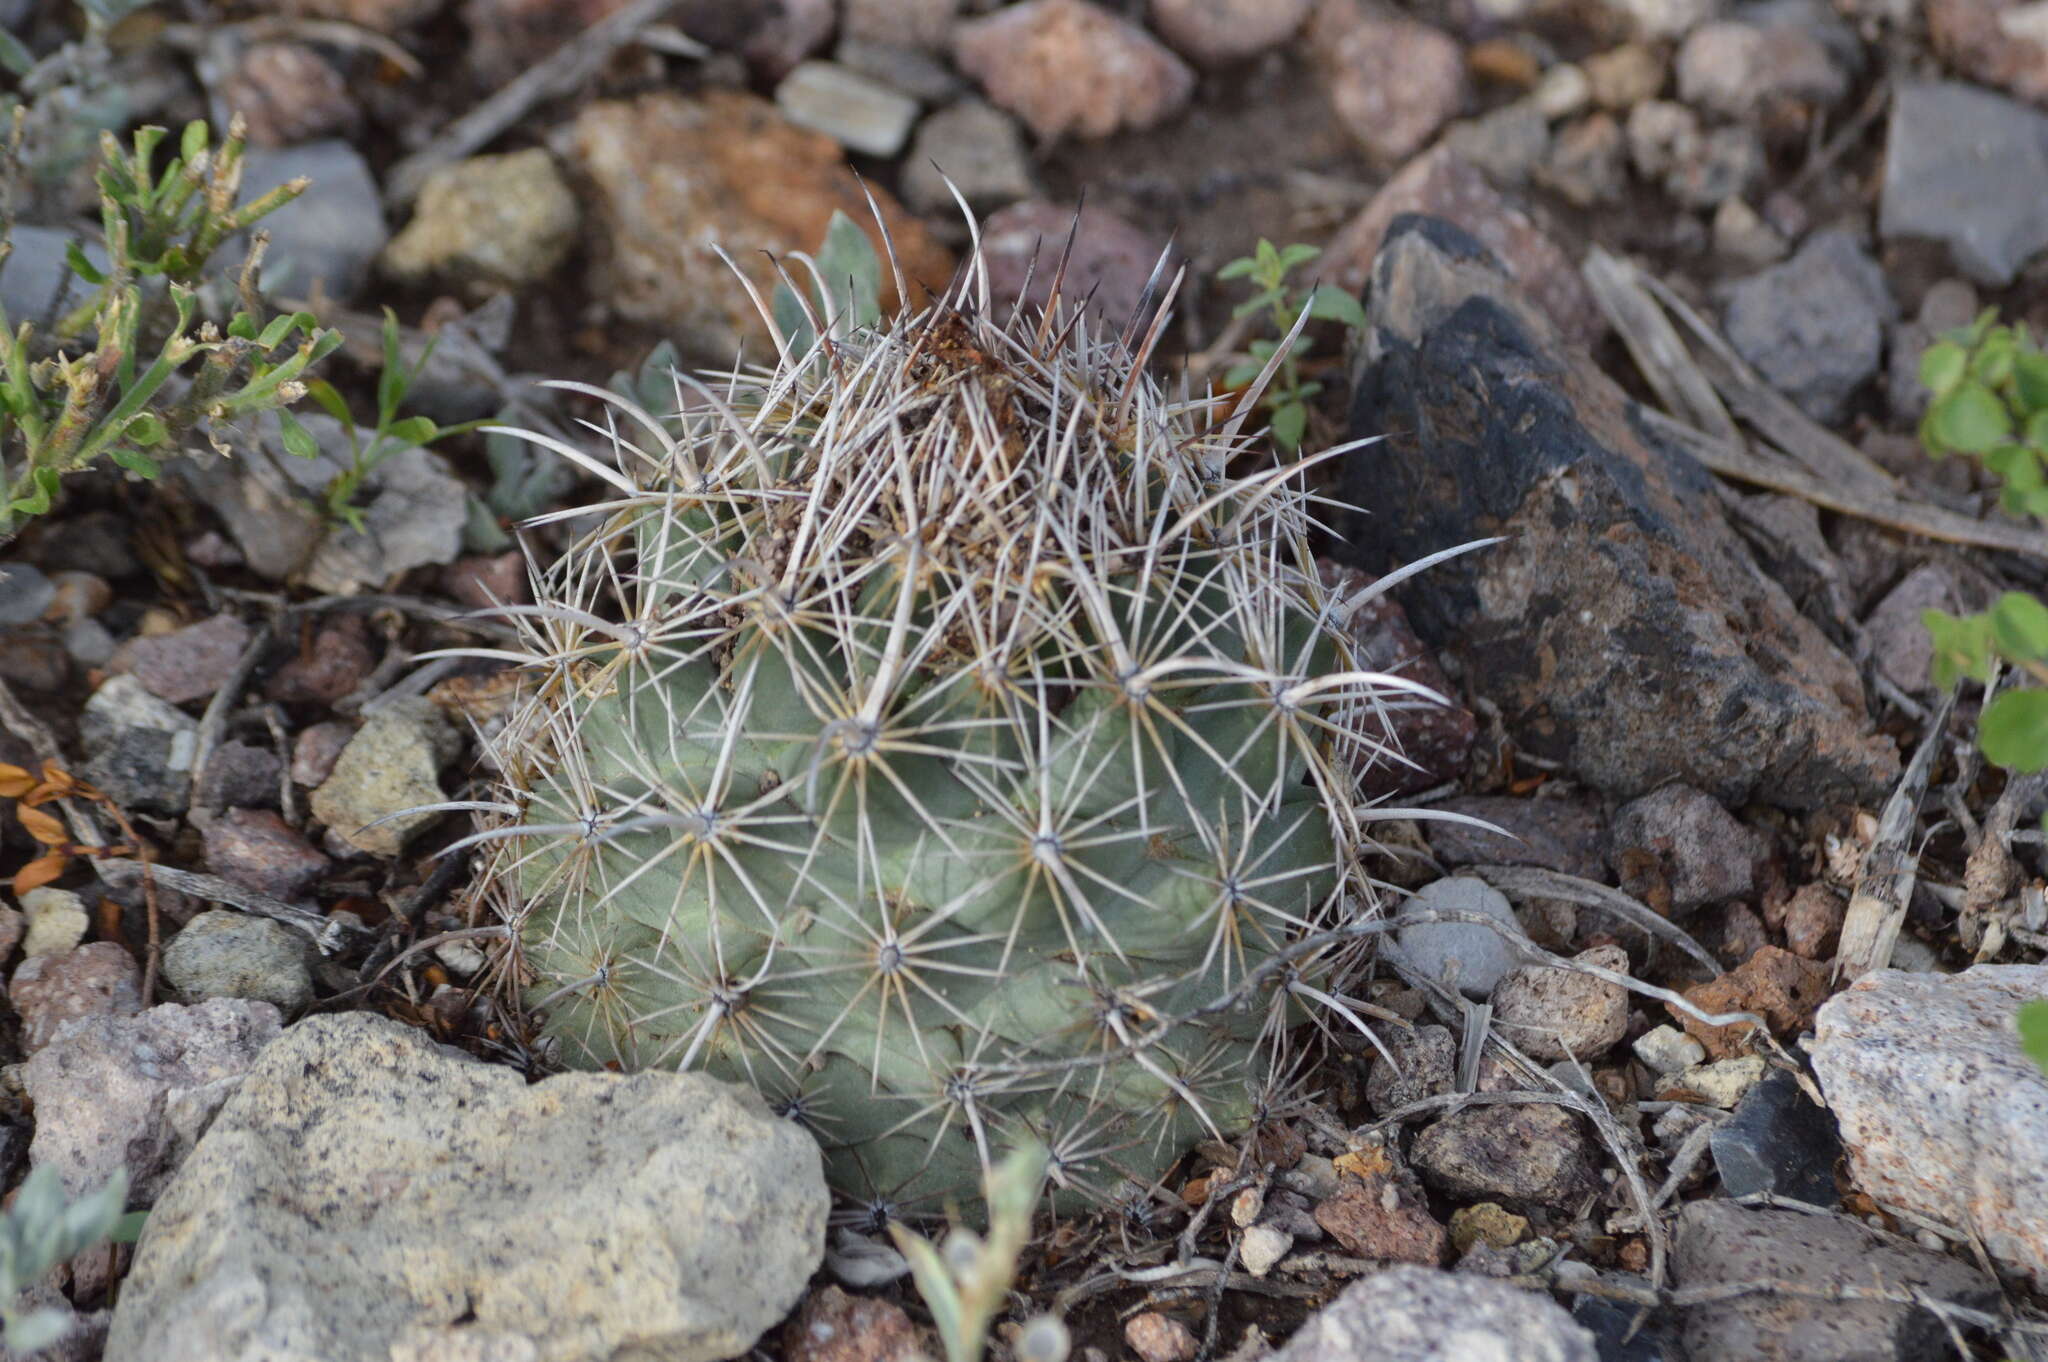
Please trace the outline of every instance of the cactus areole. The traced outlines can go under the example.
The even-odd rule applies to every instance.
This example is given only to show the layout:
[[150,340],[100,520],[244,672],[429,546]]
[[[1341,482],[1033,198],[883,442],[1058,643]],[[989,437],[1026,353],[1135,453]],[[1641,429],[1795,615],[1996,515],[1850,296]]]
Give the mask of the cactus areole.
[[814,312],[800,342],[781,329],[778,364],[702,382],[668,372],[644,403],[609,394],[601,457],[533,434],[611,484],[600,518],[536,584],[535,605],[516,608],[535,688],[492,744],[505,796],[480,835],[496,891],[515,908],[525,993],[571,1066],[691,1067],[752,1085],[821,1140],[835,1188],[858,1202],[928,1209],[975,1196],[983,1168],[1026,1139],[1048,1147],[1056,1193],[1069,1200],[1155,1179],[1198,1138],[1241,1133],[1289,1064],[1306,999],[1327,1014],[1349,949],[1327,931],[1372,898],[1356,864],[1371,811],[1354,794],[1359,764],[1385,756],[1380,707],[1429,693],[1353,665],[1340,603],[1320,585],[1309,547],[1312,498],[1299,466],[1280,468],[1227,418],[1256,396],[1169,400],[1144,369],[1144,346],[1056,303],[1044,312],[990,308],[985,271],[972,258],[946,296],[870,325]]

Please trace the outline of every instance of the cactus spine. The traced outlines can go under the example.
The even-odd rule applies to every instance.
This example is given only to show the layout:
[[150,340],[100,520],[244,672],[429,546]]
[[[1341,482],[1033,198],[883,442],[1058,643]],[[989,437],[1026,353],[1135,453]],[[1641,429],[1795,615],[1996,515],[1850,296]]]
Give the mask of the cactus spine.
[[516,902],[526,979],[571,1064],[694,1067],[753,1085],[821,1138],[835,1186],[853,1197],[904,1206],[973,1194],[983,1169],[1025,1138],[1048,1146],[1057,1187],[1094,1195],[1128,1177],[1149,1183],[1196,1138],[1243,1128],[1309,997],[1327,1005],[1346,952],[1314,936],[1371,894],[1356,865],[1371,814],[1354,796],[1356,766],[1377,754],[1375,707],[1419,688],[1358,670],[1308,550],[1312,500],[1297,467],[1232,471],[1252,445],[1204,401],[1163,397],[1131,341],[1057,307],[998,320],[977,258],[931,306],[865,325],[859,309],[779,305],[779,363],[705,383],[669,374],[658,404],[609,396],[608,461],[545,439],[611,484],[601,519],[543,576],[519,616],[538,690],[492,743],[506,799],[483,833],[494,881]]

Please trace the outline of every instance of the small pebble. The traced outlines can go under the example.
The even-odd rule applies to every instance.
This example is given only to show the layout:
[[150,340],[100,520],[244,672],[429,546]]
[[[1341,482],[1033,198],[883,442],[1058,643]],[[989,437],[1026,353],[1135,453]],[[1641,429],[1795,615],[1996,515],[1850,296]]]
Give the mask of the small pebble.
[[1543,73],[1529,100],[1545,117],[1555,120],[1569,117],[1581,111],[1593,100],[1591,80],[1581,66],[1564,62]]
[[807,60],[790,73],[775,90],[776,103],[790,122],[825,134],[854,152],[880,157],[894,157],[903,148],[918,115],[918,102],[880,83],[835,63]]
[[23,946],[23,954],[30,958],[65,954],[78,946],[89,930],[90,920],[82,898],[70,891],[47,886],[29,890],[19,897],[27,925]]
[[1239,1261],[1252,1276],[1263,1278],[1291,1251],[1294,1242],[1293,1235],[1272,1225],[1254,1225],[1244,1230],[1239,1243]]
[[1767,1062],[1760,1056],[1751,1055],[1694,1066],[1666,1078],[1659,1086],[1659,1096],[1669,1093],[1681,1098],[1688,1094],[1712,1106],[1732,1110],[1746,1092],[1763,1077]]
[[1704,1046],[1675,1027],[1667,1024],[1657,1026],[1636,1039],[1631,1046],[1632,1051],[1654,1074],[1669,1074],[1703,1063],[1706,1057]]
[[1177,1320],[1156,1312],[1148,1311],[1134,1316],[1125,1323],[1124,1334],[1126,1342],[1143,1362],[1191,1362],[1199,1347],[1198,1341],[1188,1327]]

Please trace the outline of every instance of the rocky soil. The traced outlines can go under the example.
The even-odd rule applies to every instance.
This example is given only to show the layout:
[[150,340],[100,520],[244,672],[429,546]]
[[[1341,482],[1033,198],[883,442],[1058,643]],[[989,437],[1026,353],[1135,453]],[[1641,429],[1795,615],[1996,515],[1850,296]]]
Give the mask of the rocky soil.
[[[750,296],[842,210],[895,247],[913,304],[951,278],[975,212],[996,294],[1040,296],[1071,229],[1066,291],[1119,327],[1156,304],[1155,266],[1188,267],[1158,365],[1211,391],[1255,337],[1218,269],[1263,238],[1323,248],[1303,273],[1360,295],[1367,326],[1310,330],[1308,448],[1382,436],[1329,470],[1328,575],[1359,583],[1461,543],[1501,539],[1410,579],[1356,623],[1366,657],[1456,699],[1393,715],[1403,757],[1362,777],[1398,817],[1374,868],[1403,924],[1327,1016],[1328,1058],[1257,1129],[1189,1150],[1167,1182],[1038,1227],[992,1355],[1024,1357],[1021,1320],[1051,1311],[1093,1362],[1485,1358],[1625,1362],[2048,1357],[2048,1081],[2018,1047],[2013,1014],[2048,991],[2042,779],[2007,778],[1974,755],[1979,688],[1934,689],[1922,609],[1966,610],[2048,579],[2048,534],[2003,514],[1981,473],[1919,451],[1919,350],[1988,306],[2040,330],[2048,313],[2048,25],[2007,0],[721,0],[192,1],[129,14],[98,61],[59,80],[77,143],[30,144],[0,295],[13,324],[59,308],[66,243],[91,239],[90,131],[243,113],[253,146],[245,192],[309,176],[309,194],[271,218],[263,286],[349,334],[331,378],[367,403],[387,306],[419,371],[407,410],[572,431],[595,407],[536,378],[609,382],[662,341],[713,367],[766,348]],[[0,898],[0,1188],[48,1166],[77,1194],[125,1167],[142,1239],[82,1254],[28,1293],[74,1319],[47,1357],[83,1362],[574,1362],[629,1356],[883,1362],[939,1347],[885,1227],[828,1199],[809,1138],[746,1093],[683,1074],[557,1074],[505,972],[504,923],[448,848],[467,816],[402,811],[489,796],[478,747],[521,683],[499,665],[426,656],[491,643],[574,524],[523,522],[595,497],[595,481],[480,432],[387,458],[365,484],[360,528],[320,514],[316,497],[350,457],[340,423],[309,413],[320,458],[287,458],[274,420],[143,480],[93,473],[0,555],[0,762],[52,785],[0,804],[0,883],[46,851],[52,816],[75,849],[63,876]],[[77,35],[69,6],[5,0],[0,21],[38,57]]]

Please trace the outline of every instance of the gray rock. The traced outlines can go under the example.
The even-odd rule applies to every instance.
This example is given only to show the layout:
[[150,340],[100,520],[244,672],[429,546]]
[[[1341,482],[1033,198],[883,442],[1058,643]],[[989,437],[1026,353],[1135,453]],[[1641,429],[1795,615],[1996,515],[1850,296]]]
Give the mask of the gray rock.
[[1601,1362],[1687,1362],[1677,1322],[1666,1310],[1645,1311],[1642,1307],[1583,1294],[1574,1301],[1570,1317],[1593,1334]]
[[1312,0],[1149,0],[1147,20],[1166,42],[1198,64],[1209,68],[1243,61],[1287,41],[1302,25],[1313,6]]
[[1401,928],[1395,938],[1404,962],[1415,972],[1458,989],[1478,1001],[1490,996],[1504,974],[1514,966],[1518,955],[1510,943],[1523,932],[1506,897],[1484,881],[1473,877],[1448,877],[1423,886],[1403,908],[1403,912],[1441,911],[1485,915],[1499,920],[1506,928],[1507,936],[1472,922],[1419,923]]
[[1662,184],[1666,192],[1684,206],[1701,209],[1714,208],[1728,199],[1746,193],[1762,176],[1766,168],[1766,156],[1759,134],[1748,125],[1739,124],[1716,128],[1704,134],[1697,142],[1684,147]]
[[314,815],[349,844],[377,856],[396,857],[410,838],[439,816],[433,813],[408,814],[371,828],[367,825],[409,809],[440,802],[443,797],[438,781],[439,766],[453,756],[458,740],[436,705],[423,697],[412,697],[381,707],[368,716],[341,753],[327,779],[314,791],[311,802]]
[[93,266],[104,270],[110,263],[103,247],[84,232],[59,228],[19,224],[10,233],[12,250],[0,268],[0,305],[4,305],[11,326],[31,321],[41,327],[93,298],[93,287],[71,271],[66,259],[69,245],[76,240]]
[[38,620],[56,597],[56,587],[37,567],[23,562],[0,563],[0,628],[29,624]]
[[2037,194],[2011,192],[2013,185],[2048,183],[2048,116],[2010,99],[1963,83],[1903,83],[1894,90],[1878,224],[1883,238],[1925,237],[1945,243],[1957,267],[1980,283],[2005,286],[2048,240],[2048,200]]
[[1967,613],[1963,590],[1955,571],[1947,564],[1936,560],[1914,568],[1874,607],[1864,622],[1874,664],[1880,673],[1907,694],[1929,693],[1934,689],[1932,680],[1933,640],[1922,620],[1922,612],[1931,608],[1954,614]]
[[[344,596],[377,587],[416,567],[451,564],[462,551],[462,532],[467,516],[467,488],[439,454],[408,445],[390,454],[365,478],[356,503],[362,510],[363,530],[338,525],[329,529],[314,551],[305,571],[306,583],[315,590]],[[334,423],[316,414],[300,418],[309,430]]]
[[1500,709],[1515,740],[1601,792],[1629,799],[1677,779],[1732,805],[1755,797],[1793,808],[1815,808],[1843,798],[1882,799],[1898,769],[1895,749],[1870,731],[1856,669],[1757,566],[1723,517],[1712,481],[1689,456],[1656,442],[1629,399],[1517,292],[1478,241],[1439,219],[1407,218],[1390,229],[1373,274],[1368,335],[1348,433],[1385,438],[1345,464],[1336,530],[1358,566],[1373,573],[1491,534],[1507,542],[1442,564],[1398,594],[1421,638],[1460,663],[1467,686]]
[[1566,127],[1553,139],[1545,162],[1536,173],[1537,181],[1582,208],[1619,199],[1627,186],[1626,142],[1620,125],[1609,113],[1597,112]]
[[1548,120],[1528,101],[1515,101],[1481,117],[1452,124],[1442,133],[1442,143],[1455,155],[1486,173],[1498,185],[1518,185],[1524,183],[1549,154],[1551,141]]
[[1482,1358],[1511,1362],[1599,1362],[1593,1337],[1546,1296],[1478,1277],[1415,1266],[1396,1266],[1358,1280],[1302,1325],[1270,1362],[1349,1362],[1370,1357],[1375,1362],[1474,1362]]
[[1712,224],[1712,239],[1715,253],[1733,264],[1755,268],[1769,265],[1783,258],[1789,247],[1783,236],[1741,197],[1731,197],[1722,201],[1715,212]]
[[307,177],[310,186],[295,200],[265,217],[261,227],[271,236],[262,269],[264,287],[270,293],[309,298],[317,287],[338,302],[351,299],[367,279],[371,264],[383,250],[389,236],[384,220],[379,189],[363,157],[346,141],[330,139],[277,149],[250,148],[243,162],[242,197],[245,203],[297,177]]
[[1838,229],[1815,234],[1791,260],[1742,280],[1729,290],[1725,321],[1729,341],[1760,375],[1820,422],[1839,420],[1851,396],[1879,370],[1887,326],[1898,316],[1880,267],[1857,243],[1851,231]]
[[1451,1092],[1455,1081],[1456,1043],[1449,1030],[1442,1026],[1421,1026],[1410,1029],[1386,1028],[1379,1034],[1387,1054],[1375,1052],[1365,1090],[1367,1106],[1381,1117],[1402,1106]]
[[171,632],[134,639],[116,651],[114,667],[133,674],[150,693],[169,703],[178,704],[210,697],[224,686],[250,640],[250,630],[232,614],[221,614]]
[[[1897,1293],[1917,1293],[1982,1310],[1996,1308],[1997,1284],[1960,1261],[1885,1236],[1848,1217],[1764,1208],[1744,1208],[1717,1199],[1686,1203],[1678,1218],[1671,1257],[1676,1286],[1682,1290],[1758,1281],[1783,1282],[1824,1294],[1833,1287],[1867,1287],[1875,1281]],[[1940,1356],[1950,1347],[1948,1332],[1934,1314],[1912,1305],[1758,1292],[1685,1310],[1684,1337],[1689,1362],[1840,1362],[1844,1359],[1909,1362]]]
[[920,48],[841,37],[833,53],[836,64],[929,107],[944,104],[964,94],[966,84],[941,56]]
[[1578,1116],[1559,1105],[1512,1103],[1469,1107],[1438,1120],[1420,1132],[1411,1149],[1411,1162],[1428,1183],[1456,1198],[1473,1201],[1490,1200],[1552,1209],[1599,1189],[1593,1162],[1593,1145]]
[[216,999],[246,999],[270,1003],[287,1016],[295,1015],[312,1000],[312,980],[306,957],[308,941],[304,935],[274,920],[226,910],[213,910],[199,914],[182,928],[163,951],[162,966],[166,982],[190,1003]]
[[79,771],[80,776],[128,810],[170,817],[182,814],[188,806],[190,791],[190,767],[194,752],[194,737],[186,733],[169,733],[159,729],[134,727],[120,729],[94,747]]
[[1839,1126],[1857,1186],[1876,1198],[1974,1233],[1996,1262],[2030,1277],[2037,1289],[2048,1288],[2048,1081],[2017,1043],[2014,1018],[2021,1003],[2048,996],[2048,965],[1978,965],[1954,975],[1875,970],[1820,1008],[1811,1064]]
[[186,739],[187,757],[185,765],[189,769],[191,741],[196,740],[197,720],[170,704],[150,694],[139,679],[131,675],[116,675],[107,679],[85,703],[80,722],[81,737],[89,750],[110,740],[124,729],[144,729]]
[[854,152],[881,157],[892,157],[902,150],[918,114],[917,100],[833,62],[806,61],[794,69],[775,89],[776,104],[792,123],[825,134]]
[[1669,915],[1688,914],[1705,905],[1747,896],[1754,888],[1756,868],[1767,858],[1769,847],[1762,835],[1736,821],[1716,799],[1683,784],[1671,784],[1631,802],[1616,812],[1608,860],[1619,869],[1622,888]]
[[1033,196],[1038,190],[1021,129],[1009,115],[979,99],[967,99],[931,114],[918,127],[911,151],[903,163],[900,187],[906,203],[918,213],[937,215],[958,211],[945,182],[949,177],[973,208],[993,208]]
[[1731,119],[1752,118],[1776,105],[1797,102],[1830,106],[1847,93],[1848,79],[1820,38],[1797,24],[1762,26],[1744,22],[1722,21],[1703,25],[1688,36],[1677,54],[1676,71],[1679,95],[1689,105]]
[[1766,1193],[1831,1209],[1838,1204],[1833,1168],[1843,1149],[1831,1115],[1811,1100],[1790,1072],[1775,1070],[1743,1095],[1731,1120],[1719,1124],[1711,1137],[1710,1146],[1725,1194],[1734,1198]]
[[208,822],[203,829],[208,868],[221,877],[285,900],[294,900],[328,869],[330,862],[277,814],[267,809],[230,808]]
[[280,1033],[279,1013],[267,1003],[222,999],[191,1007],[165,1003],[134,1016],[92,1018],[72,1024],[24,1065],[21,1080],[38,1113],[31,1153],[34,1165],[54,1167],[73,1196],[98,1188],[119,1166],[128,1168],[131,1204],[148,1206],[194,1145],[262,1048]]
[[204,807],[217,808],[224,806],[275,808],[278,804],[283,761],[269,748],[229,740],[215,748],[195,786],[195,802]]
[[[1621,1041],[1627,1030],[1629,994],[1623,986],[1580,972],[1539,965],[1518,967],[1505,975],[1493,994],[1494,1026],[1500,1035],[1533,1058],[1541,1060],[1574,1060],[1584,1063],[1596,1060]],[[1629,956],[1620,946],[1602,944],[1574,958],[1577,963],[1593,965],[1625,975],[1629,973]]]
[[1500,796],[1457,796],[1432,805],[1434,809],[1480,820],[1498,831],[1447,820],[1430,819],[1422,824],[1431,853],[1445,867],[1500,864],[1533,866],[1600,881],[1606,877],[1605,853],[1608,835],[1599,804],[1582,798],[1531,798]]
[[290,1355],[332,1362],[383,1362],[402,1357],[642,1358],[697,1362],[742,1355],[795,1304],[822,1257],[828,1199],[817,1146],[796,1124],[773,1119],[756,1095],[692,1073],[563,1073],[531,1086],[514,1070],[481,1064],[435,1045],[422,1033],[372,1015],[309,1017],[267,1048],[156,1203],[117,1306],[105,1362],[253,1362]]

